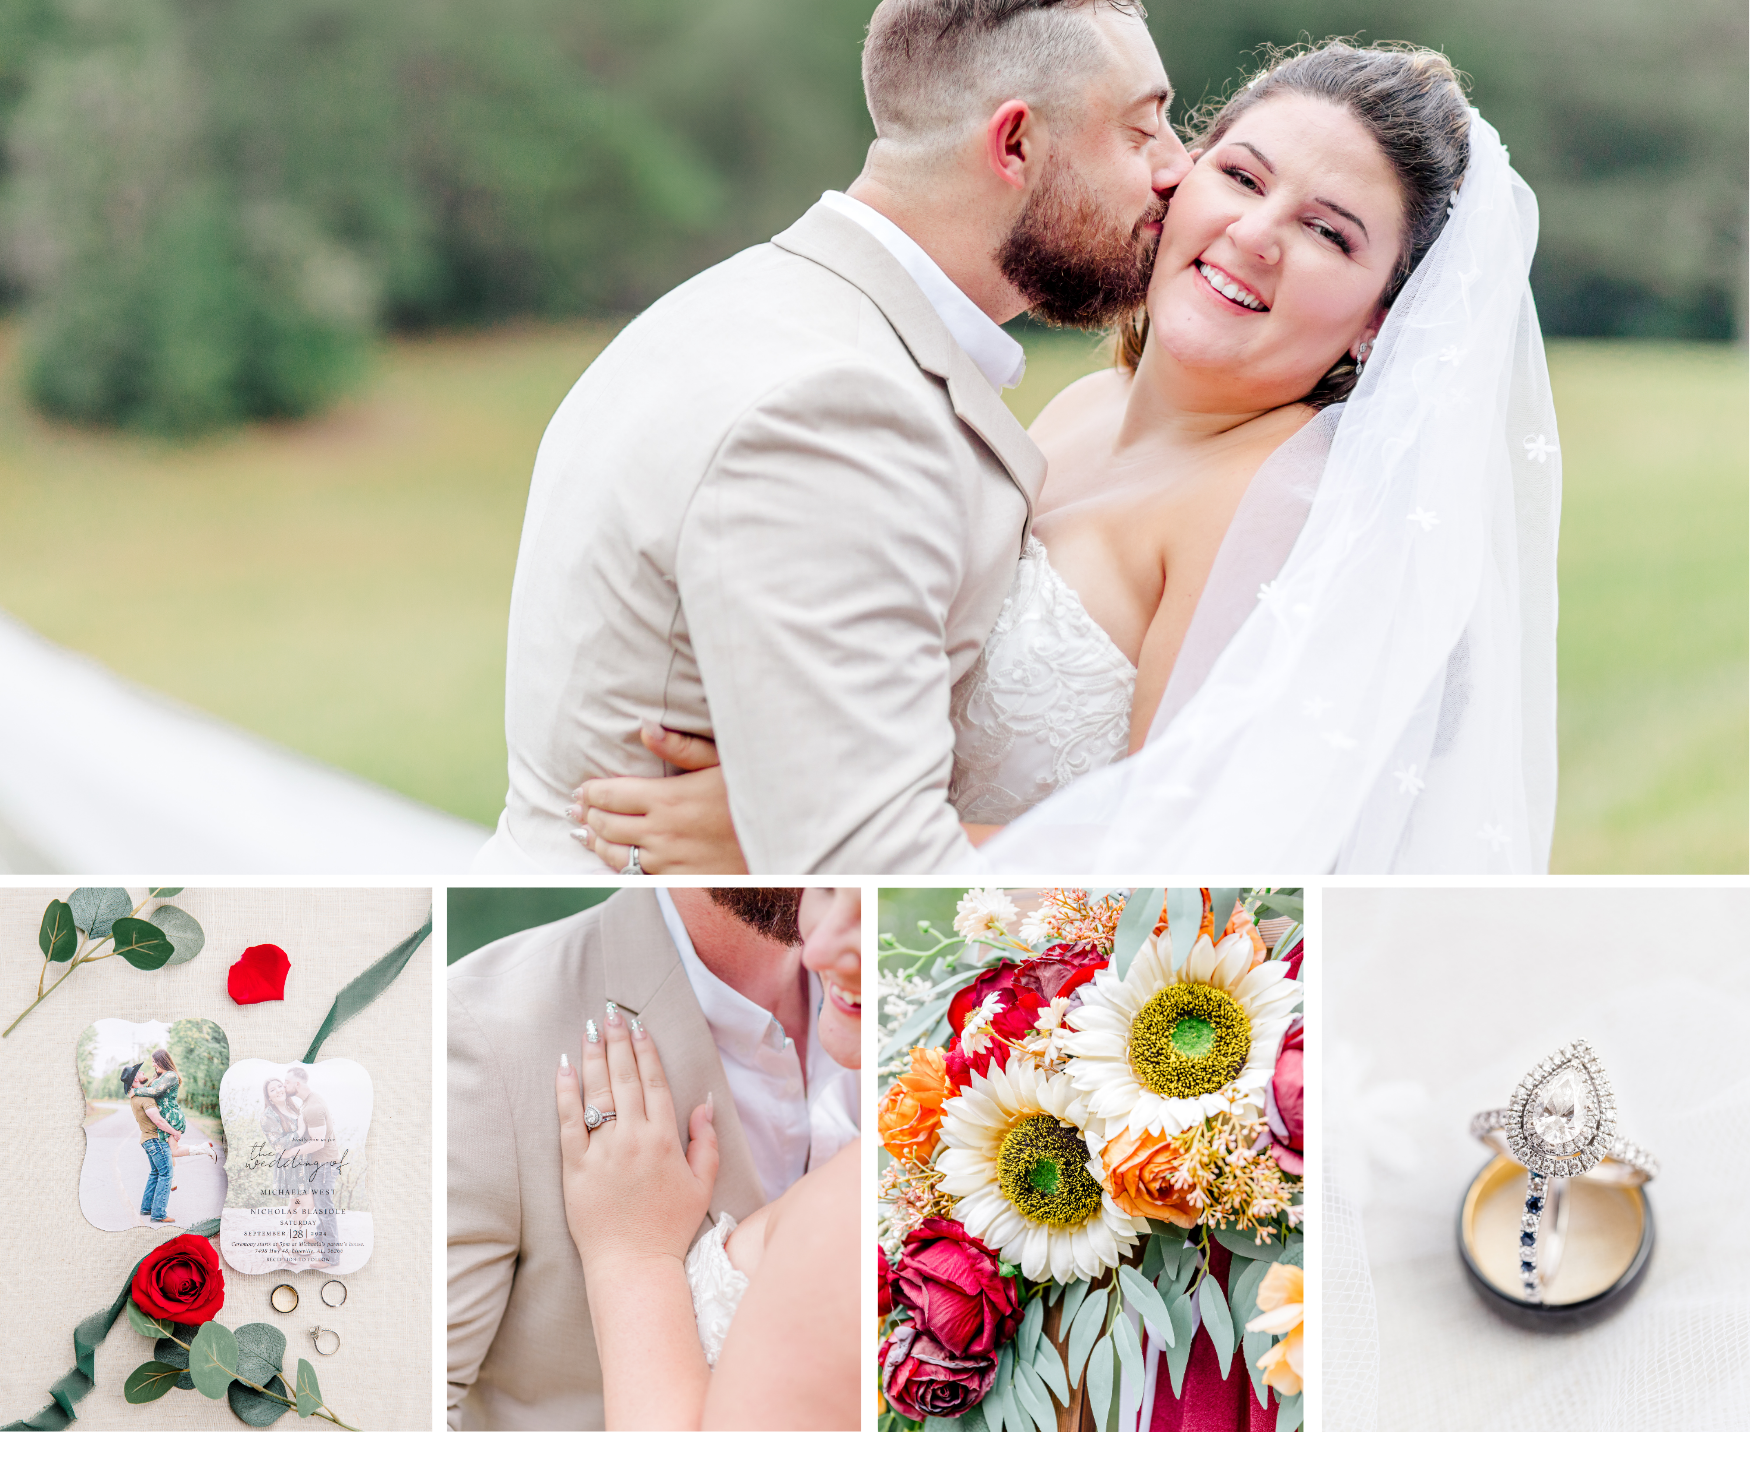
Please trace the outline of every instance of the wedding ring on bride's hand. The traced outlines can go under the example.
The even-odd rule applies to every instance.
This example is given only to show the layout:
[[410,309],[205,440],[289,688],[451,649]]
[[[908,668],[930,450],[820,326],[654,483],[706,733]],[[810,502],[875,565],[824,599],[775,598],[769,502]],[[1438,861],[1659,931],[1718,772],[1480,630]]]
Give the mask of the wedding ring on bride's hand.
[[583,1119],[587,1130],[592,1131],[609,1121],[616,1120],[616,1113],[612,1111],[604,1112],[592,1105],[586,1104],[584,1108]]
[[[1614,1092],[1601,1065],[1585,1040],[1577,1040],[1536,1064],[1519,1082],[1507,1107],[1477,1113],[1470,1123],[1472,1134],[1500,1154],[1473,1182],[1461,1213],[1460,1248],[1477,1284],[1526,1308],[1560,1311],[1565,1324],[1577,1324],[1582,1305],[1598,1303],[1584,1319],[1594,1319],[1637,1282],[1652,1248],[1651,1214],[1640,1188],[1657,1174],[1657,1159],[1617,1133]],[[1523,1204],[1509,1220],[1498,1203],[1516,1164],[1525,1170]],[[1551,1288],[1564,1261],[1581,1262],[1564,1295],[1551,1297]],[[1517,1236],[1512,1272],[1502,1265],[1501,1246],[1491,1242],[1509,1231]],[[1582,1228],[1574,1211],[1578,1191],[1592,1196],[1580,1245],[1574,1243]],[[1485,1220],[1489,1241],[1478,1227]],[[1573,1184],[1584,1176],[1584,1190]]]
[[[320,1355],[329,1356],[337,1352],[340,1345],[340,1338],[338,1332],[318,1326],[311,1330],[314,1347]],[[325,1345],[325,1339],[332,1339]]]
[[640,875],[644,874],[640,861],[640,854],[638,845],[631,845],[629,849],[630,853],[628,863],[622,869],[620,873],[626,875]]

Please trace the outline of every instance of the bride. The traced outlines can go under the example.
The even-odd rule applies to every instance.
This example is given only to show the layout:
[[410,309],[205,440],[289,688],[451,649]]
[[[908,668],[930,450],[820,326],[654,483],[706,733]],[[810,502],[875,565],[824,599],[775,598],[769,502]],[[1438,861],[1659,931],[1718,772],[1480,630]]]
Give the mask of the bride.
[[[600,1031],[590,1022],[580,1048],[581,1082],[564,1055],[556,1079],[563,1191],[568,1224],[582,1262],[601,1368],[607,1429],[855,1429],[859,1427],[860,1220],[859,1145],[855,1140],[739,1224],[725,1214],[687,1249],[709,1205],[718,1163],[712,1101],[694,1110],[688,1124],[690,1143],[683,1156],[658,1044],[636,1019],[630,1026],[611,1008]],[[804,937],[803,961],[831,995],[820,1014],[819,1041],[835,1061],[853,1071],[860,1066],[860,891],[814,888],[804,892],[799,920]],[[614,1118],[590,1130],[584,1124],[585,1103]]]
[[[1097,871],[1172,864],[1310,871],[1545,871],[1554,808],[1554,635],[1559,466],[1553,410],[1528,275],[1536,234],[1536,203],[1440,53],[1331,43],[1278,58],[1205,122],[1163,225],[1143,319],[1120,330],[1118,367],[1071,384],[1031,427],[1051,466],[1013,590],[976,666],[955,690],[955,806],[992,867]],[[651,731],[645,743],[685,774],[663,780],[599,779],[578,790],[580,838],[615,867],[638,845],[644,871],[743,869],[709,742]]]

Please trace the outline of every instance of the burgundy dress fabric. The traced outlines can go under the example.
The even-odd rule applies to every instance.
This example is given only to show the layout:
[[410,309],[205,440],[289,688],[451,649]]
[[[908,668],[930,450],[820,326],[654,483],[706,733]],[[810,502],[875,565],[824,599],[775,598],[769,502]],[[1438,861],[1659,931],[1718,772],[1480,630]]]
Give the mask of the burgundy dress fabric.
[[[1259,1404],[1252,1390],[1252,1381],[1243,1363],[1243,1348],[1237,1345],[1224,1380],[1211,1338],[1199,1327],[1194,1337],[1180,1396],[1173,1395],[1171,1379],[1164,1362],[1158,1371],[1155,1398],[1149,1426],[1151,1431],[1184,1432],[1275,1432],[1276,1410]],[[1233,1257],[1223,1246],[1213,1245],[1210,1268],[1226,1294]],[[1144,1356],[1152,1356],[1144,1326]],[[1235,1329],[1243,1338],[1243,1328]]]

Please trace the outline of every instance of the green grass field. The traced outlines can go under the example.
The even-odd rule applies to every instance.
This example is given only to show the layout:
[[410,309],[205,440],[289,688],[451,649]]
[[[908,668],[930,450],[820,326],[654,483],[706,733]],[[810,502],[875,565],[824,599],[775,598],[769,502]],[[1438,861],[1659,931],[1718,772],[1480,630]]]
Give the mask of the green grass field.
[[[149,685],[303,751],[485,824],[495,821],[503,790],[502,692],[505,618],[529,470],[547,416],[612,330],[579,324],[387,344],[366,387],[346,405],[312,423],[256,428],[183,447],[44,424],[20,404],[14,333],[0,329],[0,606],[43,633]],[[1742,872],[1747,864],[1747,572],[1746,357],[1737,349],[1697,345],[1561,343],[1550,348],[1567,466],[1561,568],[1562,787],[1554,862],[1563,871]],[[1085,338],[1034,335],[1027,380],[1010,398],[1025,421],[1062,385],[1100,360]]]

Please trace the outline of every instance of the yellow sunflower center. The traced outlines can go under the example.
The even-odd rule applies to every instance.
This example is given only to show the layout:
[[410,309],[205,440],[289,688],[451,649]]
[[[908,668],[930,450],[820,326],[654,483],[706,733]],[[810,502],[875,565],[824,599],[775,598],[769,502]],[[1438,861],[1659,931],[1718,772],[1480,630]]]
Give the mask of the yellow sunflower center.
[[1168,1098],[1192,1098],[1216,1091],[1236,1079],[1245,1066],[1251,1043],[1250,1024],[1242,1006],[1222,991],[1207,984],[1186,982],[1160,989],[1137,1013],[1132,1024],[1129,1055],[1136,1077],[1155,1093]]
[[1085,1143],[1074,1128],[1049,1115],[1033,1115],[1017,1121],[1007,1132],[997,1153],[998,1183],[1005,1197],[1026,1219],[1064,1229],[1080,1225],[1100,1209],[1101,1189],[1087,1169],[1088,1151]]

